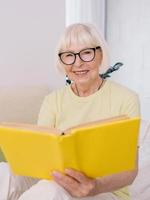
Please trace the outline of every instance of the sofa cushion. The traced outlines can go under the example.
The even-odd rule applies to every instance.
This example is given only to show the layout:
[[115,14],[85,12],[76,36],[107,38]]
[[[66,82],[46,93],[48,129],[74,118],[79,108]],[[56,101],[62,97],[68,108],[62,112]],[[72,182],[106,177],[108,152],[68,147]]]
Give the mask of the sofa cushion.
[[32,123],[36,123],[38,115],[39,110],[44,97],[49,91],[48,87],[46,86],[16,86],[18,87],[10,86],[1,86],[0,89],[0,122],[2,121],[13,122]]

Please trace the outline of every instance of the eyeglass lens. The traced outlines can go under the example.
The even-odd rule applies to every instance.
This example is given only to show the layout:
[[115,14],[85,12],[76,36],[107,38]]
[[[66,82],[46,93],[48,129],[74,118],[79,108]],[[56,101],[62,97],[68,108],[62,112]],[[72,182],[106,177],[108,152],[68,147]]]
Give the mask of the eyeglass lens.
[[63,63],[68,64],[73,64],[75,62],[77,54],[78,56],[79,54],[80,59],[83,61],[88,62],[93,60],[95,56],[95,49],[91,48],[83,50],[78,53],[66,52],[61,54],[60,57]]

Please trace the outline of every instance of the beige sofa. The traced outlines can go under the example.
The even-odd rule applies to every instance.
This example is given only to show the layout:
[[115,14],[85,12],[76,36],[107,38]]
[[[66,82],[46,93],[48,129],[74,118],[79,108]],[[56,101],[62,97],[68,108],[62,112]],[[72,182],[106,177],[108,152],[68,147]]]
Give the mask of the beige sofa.
[[130,191],[132,196],[132,200],[150,200],[150,121],[148,121],[142,120],[140,131],[139,146],[140,146],[139,151],[139,170],[138,175],[133,183],[130,187]]
[[[49,90],[47,86],[26,86],[8,87],[0,86],[0,92],[1,90],[0,99],[0,121],[15,122],[31,123],[32,124],[36,123],[36,122],[41,104],[45,95],[49,93]],[[150,200],[150,122],[146,121],[142,121],[139,143],[140,143],[139,154],[139,172],[134,182],[130,187],[130,191],[132,196],[132,200]]]

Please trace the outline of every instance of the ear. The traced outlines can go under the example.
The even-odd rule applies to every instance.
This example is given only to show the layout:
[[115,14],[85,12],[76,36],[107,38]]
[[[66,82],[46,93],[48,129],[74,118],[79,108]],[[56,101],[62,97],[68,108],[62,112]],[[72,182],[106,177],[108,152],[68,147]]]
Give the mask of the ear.
[[101,71],[101,67],[103,62],[103,55],[102,51],[100,51],[99,64],[99,73]]

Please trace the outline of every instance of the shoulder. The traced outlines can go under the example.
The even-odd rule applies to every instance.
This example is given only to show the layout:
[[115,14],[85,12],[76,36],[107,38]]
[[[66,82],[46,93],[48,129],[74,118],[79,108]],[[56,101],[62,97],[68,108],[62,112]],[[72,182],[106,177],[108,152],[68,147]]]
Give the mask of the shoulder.
[[66,92],[68,92],[69,88],[69,86],[65,86],[61,88],[56,90],[51,91],[48,95],[45,96],[44,101],[50,102],[54,101],[52,102],[56,102],[58,99],[63,97]]
[[138,116],[140,115],[140,103],[138,94],[134,91],[120,84],[113,81],[109,81],[107,84],[109,85],[110,91],[111,100],[116,106],[120,106],[119,107],[121,114],[125,114],[131,117]]
[[107,80],[107,83],[109,87],[111,92],[113,93],[111,94],[117,95],[119,97],[124,97],[122,98],[127,97],[136,97],[139,95],[134,91],[125,86],[121,85],[121,84],[111,80]]

